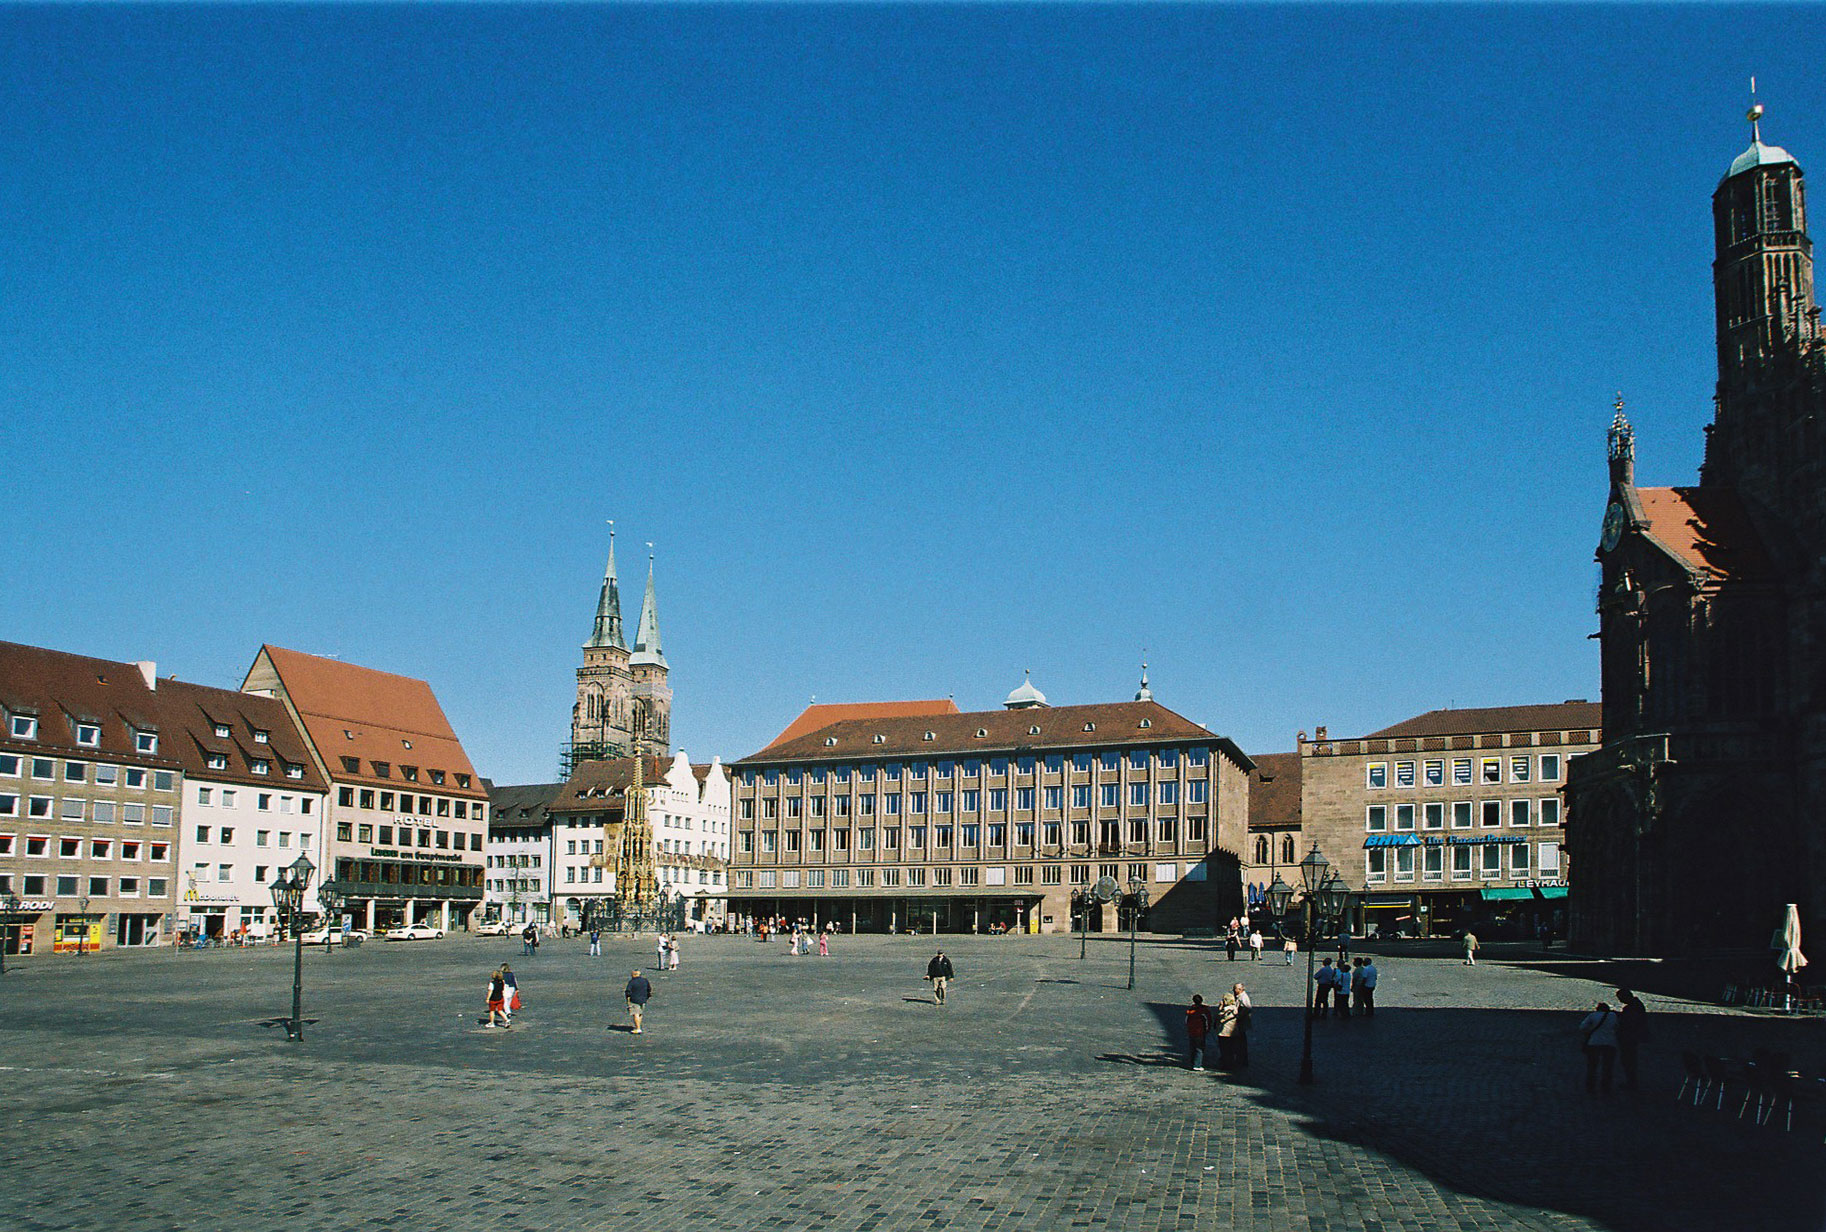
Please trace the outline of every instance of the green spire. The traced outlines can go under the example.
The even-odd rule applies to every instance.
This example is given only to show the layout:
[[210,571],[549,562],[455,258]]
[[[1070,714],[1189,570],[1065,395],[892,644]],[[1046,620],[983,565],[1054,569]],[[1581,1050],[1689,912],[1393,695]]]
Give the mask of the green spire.
[[649,572],[633,651],[630,664],[650,664],[664,669],[668,667],[661,648],[657,617],[657,609],[652,556],[650,552],[649,561]]
[[623,629],[614,551],[614,533],[611,528],[608,561],[598,603],[592,635],[586,644],[587,648],[612,648],[627,649]]

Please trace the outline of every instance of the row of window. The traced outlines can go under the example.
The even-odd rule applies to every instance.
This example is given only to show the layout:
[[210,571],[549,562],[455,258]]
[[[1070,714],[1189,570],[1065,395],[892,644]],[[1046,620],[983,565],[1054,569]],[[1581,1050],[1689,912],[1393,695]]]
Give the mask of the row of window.
[[[1449,764],[1452,785],[1499,784],[1505,782],[1504,771],[1507,766],[1509,783],[1556,782],[1562,777],[1562,755],[1557,753],[1451,758]],[[1420,761],[1370,762],[1366,765],[1367,786],[1372,789],[1411,788],[1417,785],[1436,787],[1447,785],[1448,759],[1425,759]]]
[[[372,775],[377,778],[391,778],[394,768],[391,762],[374,760],[370,762]],[[413,765],[401,764],[398,768],[402,780],[411,783],[420,782],[420,767]],[[361,771],[360,759],[352,756],[342,756],[339,761],[344,772],[358,775]],[[426,769],[425,774],[430,784],[438,786],[446,785],[447,777],[445,771],[438,769]],[[472,781],[469,774],[459,772],[449,776],[458,789],[469,789]],[[410,740],[402,740],[404,747],[411,749]]]
[[[925,778],[929,773],[941,778],[959,774],[973,778],[985,772],[998,776],[1006,775],[1012,767],[1017,774],[1032,774],[1042,762],[1049,773],[1062,773],[1066,759],[1063,754],[1050,754],[1041,759],[1035,755],[910,762],[904,765],[906,779]],[[1208,764],[1208,750],[1199,747],[1182,751],[1172,748],[1157,750],[1082,752],[1071,756],[1072,769],[1086,773],[1099,766],[1106,771],[1120,771],[1125,761],[1131,770],[1176,769],[1183,760],[1187,767],[1202,768]],[[854,766],[769,768],[758,772],[752,769],[742,772],[742,782],[751,787],[759,781],[772,787],[783,777],[792,786],[807,780],[817,785],[826,782],[827,773],[831,781],[845,784],[853,775],[858,782],[874,782],[878,772],[883,781],[899,781],[903,775],[902,762],[888,762],[878,765],[867,763]]]
[[[1037,883],[1044,886],[1060,886],[1068,871],[1071,886],[1090,886],[1093,866],[1088,864],[1050,865],[932,867],[782,870],[736,870],[735,889],[827,889],[892,887],[982,887],[1031,886]],[[1174,863],[1133,863],[1126,865],[1127,882],[1147,881],[1150,871],[1155,884],[1170,884],[1181,880],[1181,865]],[[1126,868],[1122,864],[1095,865],[1098,877],[1119,878]],[[1184,864],[1184,878],[1199,881],[1203,876],[1202,864]]]
[[[120,802],[109,800],[91,800],[81,797],[63,797],[59,800],[49,796],[34,795],[24,798],[24,816],[32,819],[74,821],[89,820],[97,824],[144,825],[147,819],[148,806],[138,802]],[[21,796],[0,791],[0,818],[21,817]],[[149,812],[154,826],[171,826],[175,814],[174,808],[168,805],[152,805]]]
[[1365,827],[1368,832],[1414,831],[1418,817],[1420,829],[1439,830],[1447,828],[1448,815],[1452,829],[1501,827],[1506,819],[1511,827],[1541,826],[1558,827],[1561,821],[1561,802],[1556,796],[1534,800],[1527,799],[1408,803],[1367,806]]
[[[270,884],[273,867],[266,865],[253,865],[253,880],[255,885],[263,890]],[[229,883],[235,880],[235,865],[231,863],[220,863],[215,866],[215,880],[219,883]],[[199,883],[206,883],[210,881],[211,864],[206,863],[195,863],[192,867],[191,876],[192,880]]]
[[[721,886],[721,874],[713,870],[697,869],[661,869],[661,879],[669,884],[695,884],[705,886]],[[601,884],[604,879],[604,869],[600,867],[582,868],[571,866],[565,868],[565,884]],[[695,883],[691,877],[695,872]]]
[[[229,761],[226,754],[208,752],[205,756],[205,768],[214,771],[228,771]],[[269,758],[248,758],[248,771],[257,776],[267,776],[271,774],[272,763]],[[302,779],[304,775],[304,767],[300,764],[283,761],[284,776],[291,779]]]
[[[481,803],[443,797],[417,796],[411,793],[397,793],[398,812],[412,814],[426,816],[451,817],[481,821],[486,820],[486,806]],[[338,806],[345,808],[359,807],[366,810],[378,809],[383,812],[395,812],[396,792],[342,786],[338,788]]]
[[[1063,845],[1068,823],[1049,821],[910,825],[904,828],[905,847],[925,848],[929,833],[933,847],[1006,847],[1011,833],[1016,847],[1034,847],[1036,836],[1047,846]],[[875,850],[878,836],[881,850],[896,850],[902,846],[903,832],[898,828],[835,829],[740,831],[737,850],[745,854],[755,852],[757,840],[761,853],[810,851],[849,851],[853,833],[857,851]],[[1126,824],[1114,821],[1098,822],[1098,842],[1105,844],[1160,842],[1177,843],[1182,828],[1178,818],[1131,818]],[[1070,841],[1078,846],[1091,843],[1092,822],[1085,820],[1069,822]],[[1183,827],[1186,841],[1205,842],[1206,823],[1204,818],[1187,818]]]
[[459,886],[481,888],[484,872],[479,866],[449,864],[432,864],[339,858],[336,862],[337,878],[344,881],[372,884],[410,886]]
[[[853,799],[856,816],[873,816],[879,811],[884,816],[913,815],[940,814],[983,812],[984,792],[976,788],[956,792],[945,790],[929,793],[921,791],[885,795],[786,797],[783,801],[770,797],[759,800],[761,818],[772,819],[783,813],[788,819],[825,816],[850,817]],[[1137,781],[1128,784],[1127,800],[1130,807],[1148,807],[1151,801],[1166,808],[1179,804],[1179,783],[1171,781],[1156,783]],[[1065,806],[1063,785],[1013,788],[1014,811],[1033,812],[1037,798],[1045,811],[1058,812]],[[1099,807],[1118,808],[1122,799],[1120,783],[1096,784]],[[1008,812],[1010,799],[1009,788],[989,788],[986,794],[989,813]],[[1201,805],[1208,802],[1208,784],[1203,779],[1186,783],[1186,804]],[[1071,786],[1071,808],[1090,809],[1093,784],[1080,784]],[[754,819],[757,800],[745,797],[739,804],[742,819]]]
[[47,887],[54,886],[54,896],[60,898],[76,898],[84,895],[93,899],[109,898],[111,885],[117,887],[117,896],[124,898],[166,898],[170,893],[169,878],[129,876],[113,877],[98,875],[84,877],[72,874],[60,874],[53,877],[41,874],[27,874],[17,877],[9,873],[0,873],[0,894],[16,893],[27,899],[47,897]]
[[[62,763],[63,781],[71,783],[92,783],[99,786],[124,786],[131,789],[143,789],[150,783],[155,791],[169,792],[176,788],[176,772],[168,770],[148,770],[138,767],[122,767],[107,763],[67,760]],[[57,781],[58,759],[37,757],[25,758],[18,754],[2,753],[0,757],[0,777],[24,777],[28,770],[31,780],[47,782]]]
[[409,848],[414,847],[460,850],[482,851],[482,836],[479,832],[467,834],[467,845],[464,833],[426,828],[415,829],[405,825],[380,824],[376,839],[376,825],[369,823],[356,824],[345,821],[337,823],[337,839],[344,842],[355,841],[387,847]]
[[[40,724],[38,715],[28,712],[10,712],[8,716],[8,731],[13,739],[37,741],[40,737]],[[70,727],[75,743],[80,747],[98,748],[101,741],[101,726],[97,723],[70,718]],[[155,755],[158,750],[158,735],[156,730],[129,727],[135,751],[147,755]]]
[[[236,828],[231,826],[213,827],[199,824],[194,831],[196,844],[208,845],[213,842],[228,846],[234,842]],[[256,829],[254,833],[255,847],[264,848],[272,845],[275,832],[265,829]],[[277,831],[277,848],[283,849],[291,847],[294,831]],[[298,849],[306,849],[310,844],[310,832],[296,832]]]
[[1561,875],[1561,848],[1559,842],[1543,842],[1536,845],[1524,842],[1472,845],[1384,848],[1366,850],[1366,880],[1370,883],[1417,880],[1430,881],[1445,880],[1446,850],[1451,850],[1451,880],[1496,879],[1504,878],[1504,850],[1508,850],[1508,877],[1515,879],[1558,879]]
[[89,859],[136,861],[148,852],[152,862],[170,862],[172,845],[168,842],[143,842],[139,840],[115,840],[110,838],[54,837],[45,835],[27,835],[22,842],[14,834],[0,834],[0,858],[23,855],[29,858],[52,858],[53,852],[52,843],[56,843],[55,854],[60,859],[82,859],[86,844]]
[[[290,814],[295,810],[301,815],[310,815],[313,811],[313,798],[258,792],[255,796],[256,811],[269,812],[274,810],[275,800],[280,814]],[[196,804],[205,807],[215,806],[217,801],[217,789],[206,787],[198,787]],[[219,803],[221,808],[236,808],[238,803],[237,789],[222,788],[219,794]]]

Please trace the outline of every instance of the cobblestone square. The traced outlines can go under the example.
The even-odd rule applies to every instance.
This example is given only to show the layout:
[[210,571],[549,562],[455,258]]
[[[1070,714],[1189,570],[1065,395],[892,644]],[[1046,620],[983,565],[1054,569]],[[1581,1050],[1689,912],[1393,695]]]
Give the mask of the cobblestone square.
[[[290,1008],[290,949],[124,953],[10,963],[0,988],[0,1106],[5,1107],[0,1226],[10,1229],[864,1229],[921,1227],[973,1229],[1818,1229],[1822,1224],[1820,1108],[1800,1108],[1793,1133],[1736,1119],[1739,1090],[1721,1111],[1675,1104],[1681,1047],[1745,1056],[1756,1045],[1785,1048],[1809,1071],[1826,1059],[1818,1024],[1779,1021],[1646,995],[1653,1017],[1641,1092],[1585,1096],[1574,1024],[1609,987],[1604,966],[1497,952],[1478,966],[1384,951],[1376,1019],[1316,1023],[1317,1085],[1297,1086],[1304,964],[1230,962],[1211,944],[1144,937],[1131,993],[1127,941],[1054,937],[837,937],[826,960],[741,938],[685,938],[681,971],[659,975],[645,1033],[625,1033],[621,990],[631,968],[651,963],[651,947],[609,938],[599,960],[579,941],[549,942],[531,959],[511,940],[461,938],[305,955],[306,1040],[260,1024]],[[1194,991],[1212,1001],[1240,978],[1257,1004],[1249,1070],[1235,1077],[1184,1069],[1180,1008]],[[500,960],[514,964],[526,1003],[511,1032],[479,1026],[484,976]],[[948,1006],[935,1006],[921,974],[937,942],[959,970]]]

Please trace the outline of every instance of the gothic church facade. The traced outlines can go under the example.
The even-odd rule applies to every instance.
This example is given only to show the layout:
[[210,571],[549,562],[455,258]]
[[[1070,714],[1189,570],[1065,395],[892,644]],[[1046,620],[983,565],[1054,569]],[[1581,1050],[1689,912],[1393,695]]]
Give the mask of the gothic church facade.
[[633,647],[629,646],[624,635],[613,535],[591,636],[583,645],[583,663],[577,671],[577,693],[572,715],[571,738],[561,768],[566,779],[578,763],[633,755],[637,735],[646,755],[663,755],[669,751],[672,695],[668,682],[669,668],[661,647],[652,558]]

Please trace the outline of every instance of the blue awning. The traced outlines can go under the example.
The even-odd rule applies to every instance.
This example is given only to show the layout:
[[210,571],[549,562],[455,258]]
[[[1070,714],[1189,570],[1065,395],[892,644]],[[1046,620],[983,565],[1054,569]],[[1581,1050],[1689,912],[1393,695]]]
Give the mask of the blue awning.
[[1415,835],[1400,835],[1379,834],[1368,836],[1364,843],[1364,848],[1418,846],[1422,844],[1421,838]]

